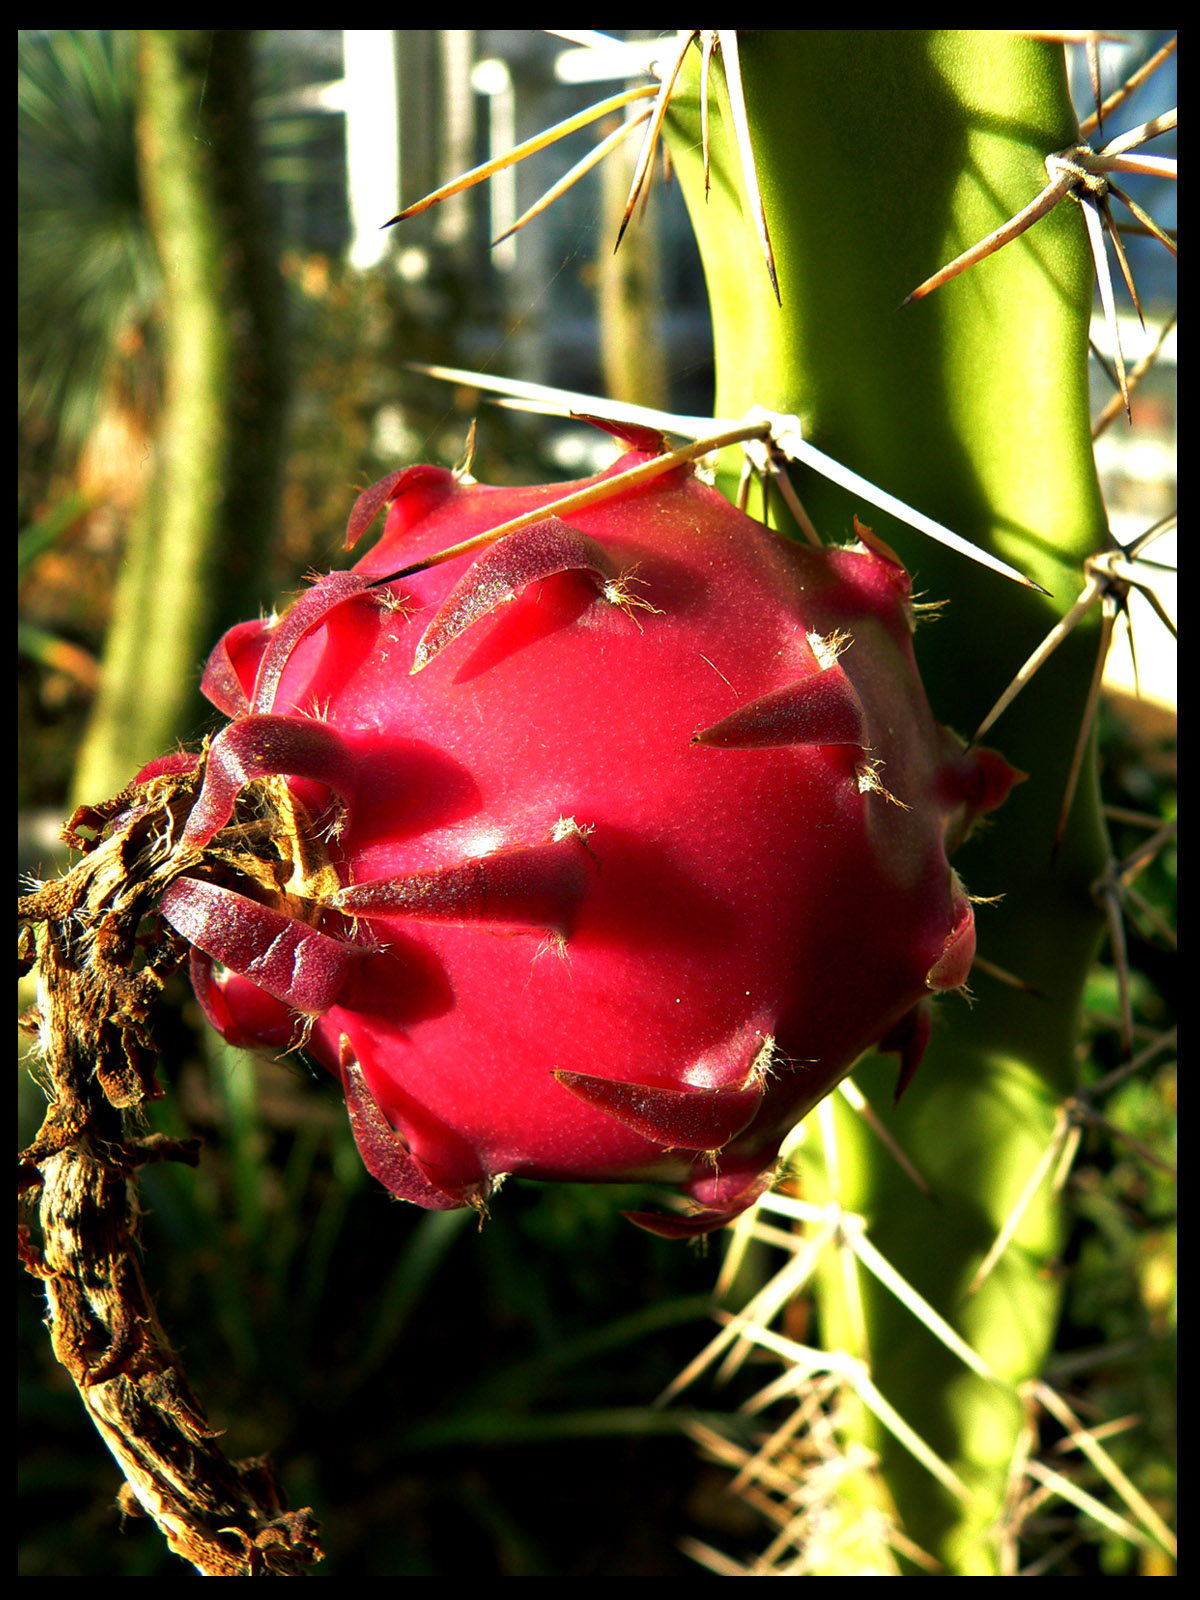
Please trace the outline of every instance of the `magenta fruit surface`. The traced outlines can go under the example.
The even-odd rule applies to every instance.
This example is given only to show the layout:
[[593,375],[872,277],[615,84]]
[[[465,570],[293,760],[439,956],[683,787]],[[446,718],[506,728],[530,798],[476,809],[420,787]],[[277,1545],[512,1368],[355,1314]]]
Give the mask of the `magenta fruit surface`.
[[[229,820],[249,784],[288,800],[300,840],[291,880],[276,893],[180,878],[165,895],[162,914],[191,943],[193,980],[210,1020],[232,1042],[281,1052],[298,1040],[342,1081],[353,1131],[368,1168],[397,1195],[432,1209],[484,1204],[501,1175],[580,1181],[658,1180],[680,1188],[691,1213],[635,1218],[664,1234],[702,1233],[735,1217],[768,1183],[782,1137],[876,1044],[901,1052],[905,1082],[920,1059],[931,993],[963,985],[975,951],[972,907],[947,858],[978,815],[1003,801],[1015,774],[993,751],[969,752],[933,719],[914,660],[909,575],[878,542],[821,550],[791,544],[740,513],[685,468],[561,518],[552,513],[469,553],[381,585],[374,582],[581,487],[487,488],[422,465],[394,474],[361,496],[350,521],[350,543],[387,503],[384,537],[352,570],[323,577],[278,621],[241,623],[213,651],[204,691],[230,720],[214,741],[186,837],[202,848]],[[654,457],[662,442],[642,430],[623,433],[633,448],[604,478]]]

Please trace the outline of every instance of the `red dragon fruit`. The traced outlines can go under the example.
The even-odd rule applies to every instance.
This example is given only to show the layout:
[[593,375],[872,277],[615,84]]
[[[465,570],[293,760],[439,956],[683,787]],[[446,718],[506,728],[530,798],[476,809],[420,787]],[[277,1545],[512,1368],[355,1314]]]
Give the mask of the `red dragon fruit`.
[[[875,1045],[900,1051],[905,1082],[922,1051],[931,992],[961,987],[974,959],[973,909],[947,858],[979,814],[1001,803],[1016,775],[993,751],[971,750],[933,720],[913,658],[911,582],[899,560],[864,529],[848,549],[799,547],[748,518],[681,465],[585,508],[528,517],[586,484],[497,490],[431,465],[407,468],[364,492],[349,519],[348,544],[390,503],[383,539],[354,569],[321,578],[282,617],[231,628],[210,658],[203,689],[230,721],[213,740],[184,837],[200,863],[166,891],[161,912],[192,947],[192,982],[210,1021],[232,1043],[282,1051],[299,1042],[340,1079],[364,1163],[394,1194],[428,1208],[482,1207],[503,1175],[582,1181],[659,1180],[681,1188],[691,1213],[634,1219],[668,1236],[701,1234],[732,1219],[764,1190],[784,1135]],[[240,818],[270,834],[276,865],[232,877],[217,836]],[[632,449],[601,480],[662,457],[659,435],[610,425]],[[485,544],[476,537],[517,518],[524,524]],[[435,562],[441,551],[475,538],[471,551]]]

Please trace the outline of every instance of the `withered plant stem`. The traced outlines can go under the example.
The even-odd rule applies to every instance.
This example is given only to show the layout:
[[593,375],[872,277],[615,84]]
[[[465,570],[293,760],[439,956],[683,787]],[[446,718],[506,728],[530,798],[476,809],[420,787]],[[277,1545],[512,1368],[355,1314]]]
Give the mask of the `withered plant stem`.
[[166,775],[129,788],[103,806],[77,811],[63,837],[86,854],[66,875],[43,884],[20,902],[23,959],[37,968],[38,1000],[29,1022],[37,1036],[39,1076],[50,1100],[42,1128],[19,1159],[19,1186],[30,1205],[19,1232],[20,1255],[28,1271],[44,1282],[53,1353],[77,1386],[83,1405],[125,1476],[121,1509],[154,1518],[172,1550],[206,1576],[294,1576],[321,1557],[316,1524],[309,1509],[289,1513],[267,1457],[228,1461],[159,1320],[140,1268],[134,1174],[140,1165],[161,1160],[198,1161],[199,1142],[130,1134],[126,1120],[162,1093],[154,1077],[157,1055],[149,1032],[149,1008],[179,955],[174,943],[141,927],[168,883],[201,859],[179,839],[203,772],[203,760],[192,773]]

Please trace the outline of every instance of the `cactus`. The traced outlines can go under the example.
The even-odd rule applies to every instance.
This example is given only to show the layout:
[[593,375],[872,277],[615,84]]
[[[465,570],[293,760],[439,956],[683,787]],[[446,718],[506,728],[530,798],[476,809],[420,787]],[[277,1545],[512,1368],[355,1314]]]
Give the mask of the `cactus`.
[[[678,1391],[721,1351],[761,1346],[785,1363],[758,1405],[799,1389],[805,1406],[759,1454],[795,1472],[810,1512],[793,1527],[794,1570],[821,1575],[910,1570],[982,1575],[1015,1570],[1031,1430],[1040,1407],[1071,1432],[1078,1420],[1041,1377],[1055,1331],[1063,1210],[1044,1173],[1070,1142],[1081,990],[1103,926],[1092,892],[1108,861],[1089,732],[1098,660],[1135,569],[1108,534],[1092,458],[1084,365],[1093,261],[1110,310],[1102,234],[1133,146],[1088,145],[1070,107],[1058,46],[997,33],[681,33],[661,87],[621,97],[648,132],[635,192],[661,134],[670,144],[699,237],[713,308],[720,417],[764,406],[784,422],[767,427],[787,532],[819,530],[832,547],[790,555],[694,481],[681,451],[670,482],[561,518],[544,491],[507,496],[422,468],[369,490],[351,527],[396,498],[380,550],[310,589],[282,622],[233,628],[210,661],[205,691],[232,720],[200,755],[164,758],[107,806],[79,810],[69,836],[90,853],[69,888],[46,887],[27,903],[44,978],[77,960],[81,926],[111,984],[116,1019],[86,1092],[102,1091],[99,1149],[121,1150],[125,1168],[159,1157],[110,1115],[156,1094],[143,1025],[148,997],[182,947],[171,935],[135,984],[122,975],[139,921],[153,907],[188,945],[201,1003],[226,1037],[284,1047],[301,1039],[341,1080],[366,1164],[400,1195],[434,1208],[485,1203],[493,1176],[664,1176],[700,1204],[693,1216],[637,1219],[664,1233],[705,1232],[737,1216],[726,1279],[755,1240],[781,1238],[772,1212],[795,1228],[788,1263],[672,1387]],[[671,614],[707,562],[708,516],[745,542],[726,596],[748,661],[780,626],[808,636],[805,671],[784,683],[764,671],[725,708],[685,696],[690,750],[711,772],[798,769],[845,788],[857,819],[839,867],[861,890],[835,941],[847,953],[868,929],[863,969],[874,977],[902,949],[906,974],[848,1028],[843,981],[817,1084],[802,1086],[805,1035],[787,1013],[827,1002],[777,956],[825,915],[819,903],[765,894],[767,933],[746,982],[774,973],[768,1009],[723,1008],[740,1042],[718,1069],[690,1036],[646,1074],[625,1035],[607,1071],[560,1066],[545,1094],[516,1095],[490,1124],[443,1096],[435,1113],[416,1101],[408,1015],[383,1016],[370,988],[401,947],[429,977],[432,957],[486,1005],[481,927],[504,931],[504,1006],[526,1004],[529,932],[568,949],[605,895],[603,838],[565,797],[547,834],[505,814],[502,843],[417,863],[371,820],[384,803],[360,734],[364,709],[391,730],[387,693],[355,689],[353,662],[399,651],[417,676],[396,699],[432,733],[473,644],[485,679],[509,671],[540,739],[565,731],[572,752],[597,714],[580,617],[668,699],[677,687]],[[244,1531],[249,1571],[291,1539],[302,1563],[316,1550],[308,1513],[273,1517],[275,1489],[216,1463],[225,1521]],[[116,1334],[101,1359],[74,1345],[66,1266],[27,1247],[27,1264],[62,1284],[57,1340],[103,1433],[113,1423],[97,1397],[132,1368]],[[785,1131],[874,1042],[928,1065],[898,1110],[871,1060],[791,1140],[782,1192],[759,1197]],[[655,578],[671,548],[640,526],[632,506],[669,517],[678,496],[705,527],[681,590]],[[50,1237],[72,1142],[52,1117],[26,1158]],[[883,856],[908,839],[924,862],[903,930],[868,927],[891,878]],[[732,780],[716,832],[723,860],[762,858],[765,821]],[[824,1355],[786,1339],[770,1324],[787,1295],[816,1284]],[[771,799],[797,877],[812,877],[804,835],[811,775]],[[947,996],[929,1028],[925,988],[960,988],[975,945],[971,914],[943,845],[989,907],[970,996]],[[433,1036],[447,1065],[468,1076],[483,1036],[444,1003]],[[969,820],[1006,796],[1013,769],[977,746],[982,728],[1001,715],[1004,753],[1029,775],[991,825],[966,842]],[[930,716],[907,642],[908,570],[945,611],[914,642]],[[530,1023],[504,1059],[522,1089],[546,1048]],[[1171,1548],[1157,1511],[1127,1482],[1117,1490],[1149,1539]],[[822,1444],[788,1455],[791,1431],[812,1408],[829,1422]],[[636,468],[667,457],[662,438],[624,428]],[[655,753],[654,804],[669,808],[682,770]],[[536,517],[478,556],[478,538],[518,507]],[[79,1039],[72,1041],[55,1088],[81,1093]],[[732,634],[718,616],[687,637],[686,651]],[[703,846],[686,851],[691,886],[709,889]],[[914,763],[917,798],[877,787]],[[167,1357],[148,1330],[139,1359],[151,1377]],[[810,576],[762,581],[745,570],[756,562]],[[514,1145],[515,1111],[533,1109],[533,1136]],[[564,615],[548,636],[537,618],[547,596]],[[583,1160],[554,1122],[565,1117],[590,1150]],[[838,603],[816,616],[811,592],[833,585]],[[218,1542],[208,1571],[241,1571]],[[842,661],[832,640],[843,626],[855,640]],[[497,759],[484,739],[467,767]],[[50,980],[40,1026],[53,1033]],[[918,906],[930,920],[913,952]],[[896,734],[911,711],[919,737]]]
[[[810,441],[1040,580],[1053,600],[1022,592],[880,520],[927,593],[952,602],[917,648],[936,713],[963,731],[976,728],[1015,670],[1085,587],[1085,565],[1110,545],[1093,463],[1085,372],[1092,264],[1080,206],[1061,206],[1021,238],[930,298],[896,309],[935,267],[996,227],[1046,185],[1042,159],[1079,139],[1058,47],[1003,35],[862,32],[740,35],[741,96],[770,232],[779,297],[762,266],[731,94],[715,56],[709,182],[702,171],[698,51],[691,52],[667,128],[700,242],[713,305],[720,414],[737,415],[751,402],[798,416]],[[933,1035],[922,1093],[900,1106],[890,1132],[942,1203],[934,1208],[843,1101],[796,1150],[803,1199],[863,1219],[880,1254],[985,1360],[973,1370],[876,1277],[829,1254],[821,1269],[822,1342],[868,1363],[871,1383],[923,1436],[946,1475],[859,1400],[848,1408],[851,1430],[878,1452],[881,1480],[865,1470],[842,1486],[837,1526],[847,1545],[807,1571],[867,1570],[888,1544],[855,1509],[897,1514],[908,1538],[947,1572],[997,1572],[1016,1544],[1004,1518],[1031,1390],[1052,1344],[1058,1306],[1052,1266],[1062,1244],[1063,1213],[1048,1183],[1026,1203],[999,1265],[979,1288],[977,1272],[1047,1151],[1073,1088],[1081,990],[1101,929],[1091,887],[1107,861],[1090,746],[1064,829],[1059,817],[1087,710],[1098,643],[1094,627],[1083,626],[1002,719],[1005,753],[1032,777],[962,860],[978,893],[1004,895],[988,921],[980,952],[1031,987],[1015,991],[981,976],[974,1006]],[[829,483],[806,477],[797,487],[822,528],[844,527],[854,503]],[[882,1113],[878,1079],[866,1071],[858,1082]]]

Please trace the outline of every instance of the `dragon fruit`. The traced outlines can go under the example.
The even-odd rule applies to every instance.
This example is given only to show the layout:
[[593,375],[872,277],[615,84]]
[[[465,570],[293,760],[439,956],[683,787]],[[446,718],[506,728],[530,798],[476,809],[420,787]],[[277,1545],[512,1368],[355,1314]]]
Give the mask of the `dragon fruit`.
[[924,1048],[931,994],[964,985],[975,953],[972,905],[947,859],[978,816],[1002,802],[1016,774],[994,751],[968,750],[933,718],[913,659],[911,580],[898,558],[865,528],[847,549],[796,546],[736,509],[684,464],[560,517],[549,503],[664,456],[660,435],[603,423],[631,448],[610,471],[586,483],[498,490],[432,465],[398,471],[360,496],[349,521],[348,546],[390,505],[382,540],[351,570],[320,578],[283,617],[234,626],[211,655],[203,690],[230,720],[211,742],[184,838],[197,863],[165,892],[161,914],[190,945],[193,986],[210,1021],[231,1043],[281,1052],[299,1043],[341,1080],[353,1133],[368,1169],[399,1197],[428,1208],[484,1207],[499,1179],[666,1182],[688,1197],[684,1214],[630,1214],[665,1236],[700,1235],[740,1214],[768,1185],[782,1139],[872,1046],[899,1051],[906,1083]]

